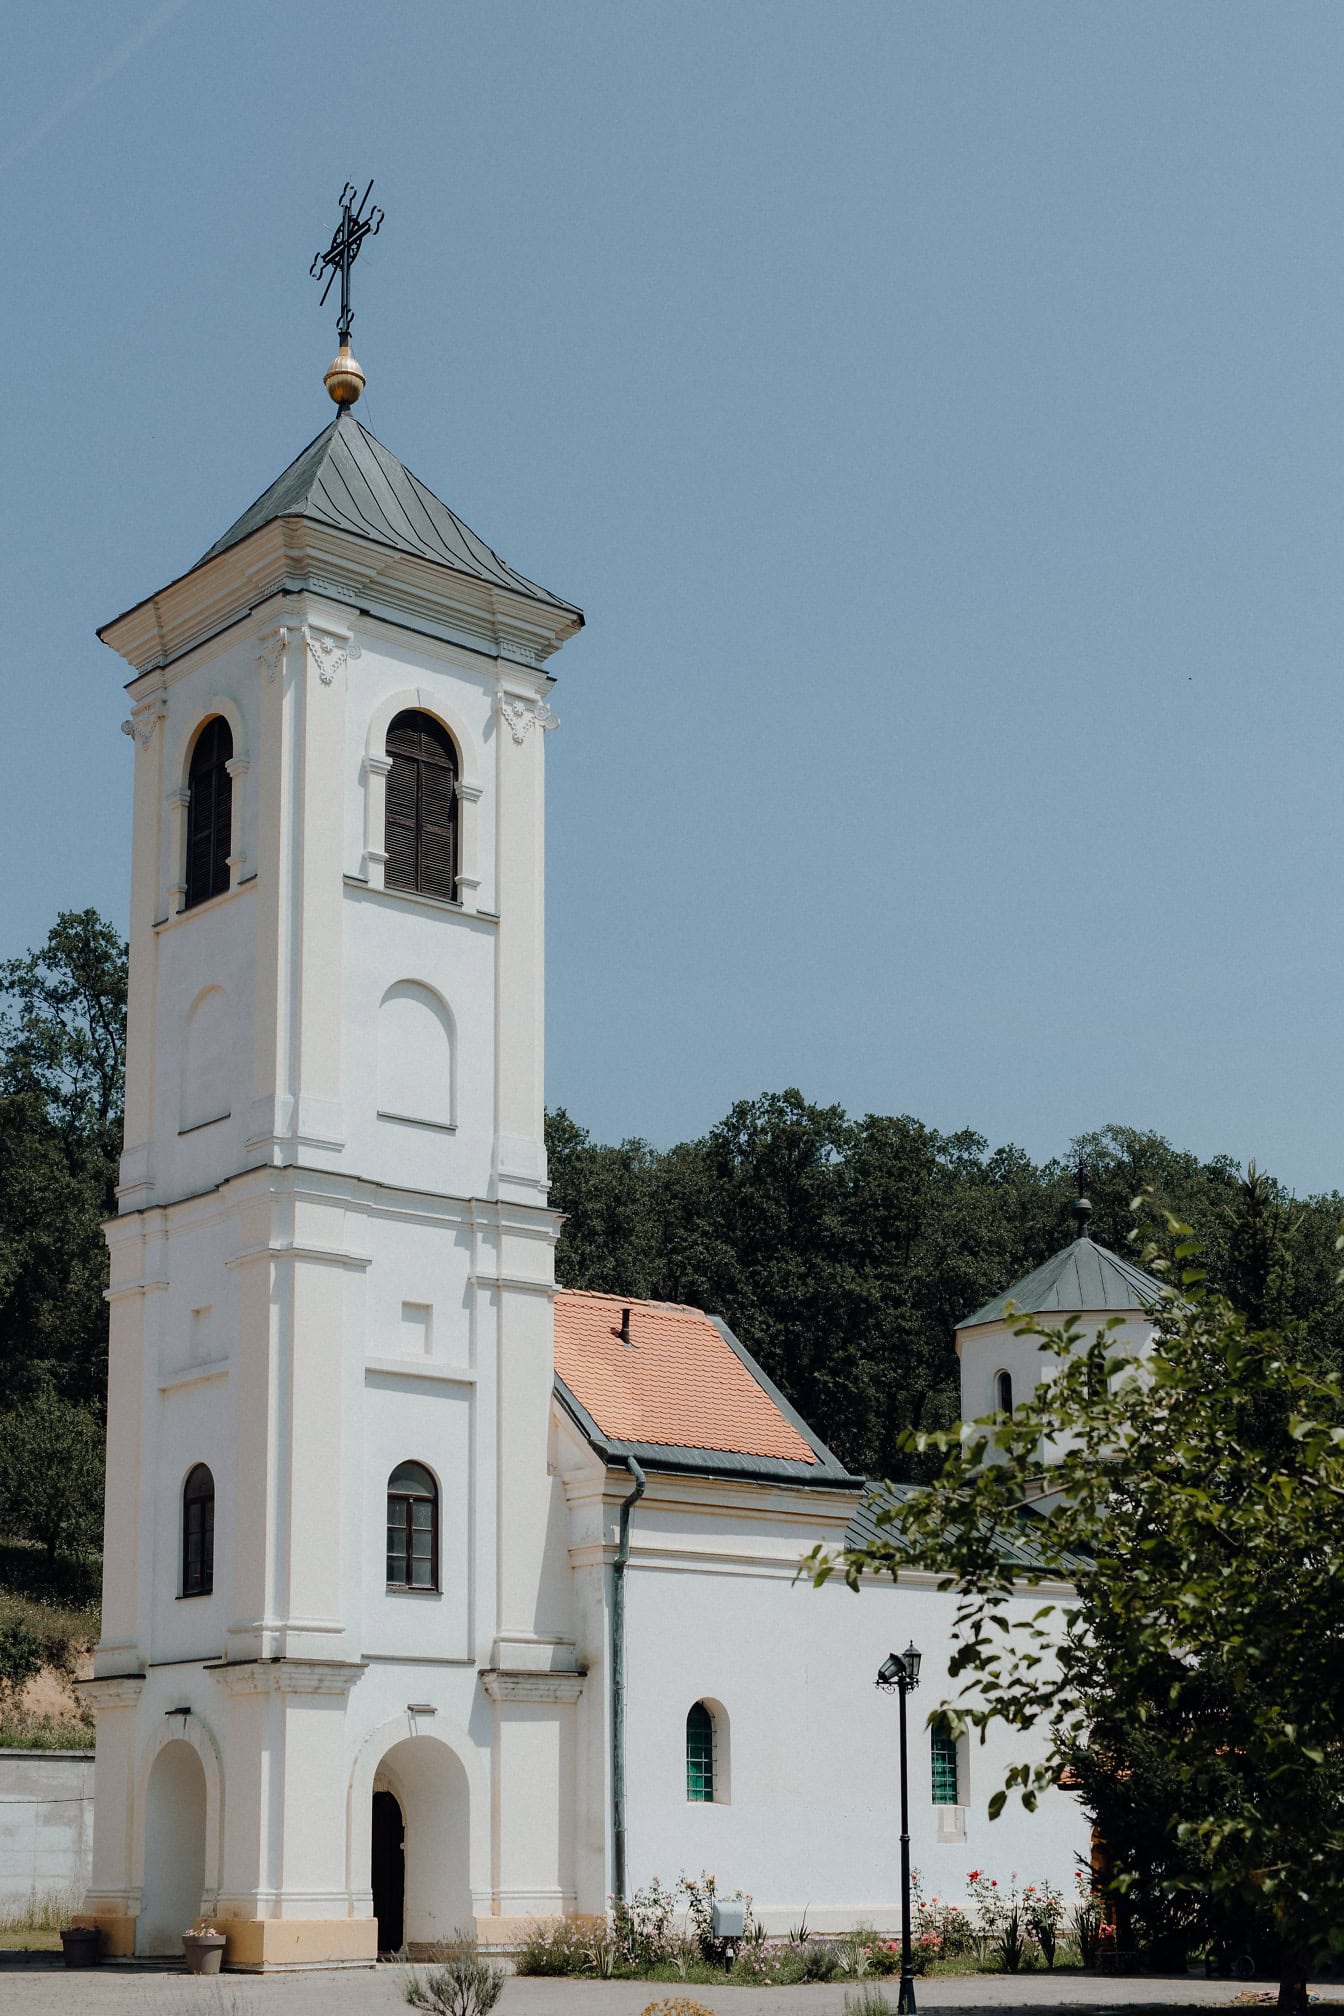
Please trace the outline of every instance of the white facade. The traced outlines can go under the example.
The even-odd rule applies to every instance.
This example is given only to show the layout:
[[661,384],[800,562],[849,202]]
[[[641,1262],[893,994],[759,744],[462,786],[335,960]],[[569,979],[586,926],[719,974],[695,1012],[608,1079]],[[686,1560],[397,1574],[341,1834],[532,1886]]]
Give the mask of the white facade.
[[[111,1223],[109,1446],[103,1633],[88,1694],[97,1716],[98,1791],[90,1903],[112,1952],[177,1952],[181,1929],[203,1913],[228,1929],[231,1966],[367,1963],[376,1952],[372,1826],[377,1794],[392,1793],[404,1822],[404,1935],[417,1943],[466,1925],[502,1937],[534,1915],[602,1911],[611,1887],[610,1566],[626,1473],[607,1468],[553,1399],[553,1214],[547,1210],[542,1108],[545,660],[577,627],[576,613],[293,516],[271,522],[107,627],[106,638],[130,660],[135,801],[126,1135],[119,1217]],[[721,1478],[654,1476],[634,1520],[627,1614],[629,1835],[632,1881],[708,1867],[778,1920],[809,1910],[812,1924],[895,1919],[895,1704],[871,1686],[879,1660],[912,1632],[924,1647],[927,1700],[948,1660],[951,1603],[913,1577],[863,1594],[793,1584],[799,1555],[844,1531],[852,1496]],[[387,728],[408,707],[441,721],[460,757],[458,903],[384,887]],[[965,1810],[932,1807],[915,1716],[915,1855],[942,1894],[972,1856],[1065,1881],[1086,1831],[1070,1800],[987,1831],[981,1815],[1001,1762],[992,1744],[966,1760]],[[184,910],[188,761],[202,723],[222,715],[232,731],[233,819],[227,890]],[[407,1459],[430,1470],[440,1495],[438,1589],[389,1591],[384,1560],[387,1479]],[[201,1462],[215,1480],[214,1588],[183,1595],[183,1484]],[[685,1714],[700,1699],[716,1704],[722,1764],[712,1805],[685,1801]]]

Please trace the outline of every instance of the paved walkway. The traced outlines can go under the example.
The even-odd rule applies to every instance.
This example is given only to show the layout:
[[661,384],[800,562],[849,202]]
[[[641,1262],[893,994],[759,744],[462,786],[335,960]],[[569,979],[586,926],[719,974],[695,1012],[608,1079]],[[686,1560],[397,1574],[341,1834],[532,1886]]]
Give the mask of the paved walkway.
[[[256,1977],[229,1974],[213,1981],[160,1971],[107,1966],[76,1974],[59,1968],[0,1968],[0,2012],[23,2012],[27,2016],[157,2016],[387,2016],[403,2008],[404,1968],[384,1966],[377,1969]],[[1111,1980],[1077,1974],[990,1976],[937,1978],[918,1981],[920,2011],[1012,2009],[1026,2016],[1065,2010],[1100,2011],[1147,2008],[1223,2009],[1240,2004],[1250,2013],[1252,1996],[1273,1993],[1271,1984],[1208,1982],[1183,1976]],[[497,2006],[497,2016],[638,2016],[649,2005],[684,1993],[721,2016],[842,2016],[846,1987],[841,1984],[775,1989],[724,1988],[636,1982],[602,1983],[546,1979],[510,1979]],[[1322,1999],[1344,2005],[1344,1984],[1333,1983],[1321,1991]],[[893,1979],[883,1989],[894,2012],[897,1984]]]

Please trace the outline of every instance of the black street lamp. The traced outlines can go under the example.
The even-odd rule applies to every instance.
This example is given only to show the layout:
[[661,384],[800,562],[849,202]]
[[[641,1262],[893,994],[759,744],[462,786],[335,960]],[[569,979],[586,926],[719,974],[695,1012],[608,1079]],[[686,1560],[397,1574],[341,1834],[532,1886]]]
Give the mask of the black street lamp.
[[916,2016],[916,2004],[912,1966],[907,1741],[907,1695],[917,1687],[922,1654],[911,1643],[902,1655],[892,1654],[880,1666],[875,1685],[884,1691],[898,1691],[900,1700],[899,1730],[900,1746],[902,1928],[902,1965],[898,2001],[898,2016]]

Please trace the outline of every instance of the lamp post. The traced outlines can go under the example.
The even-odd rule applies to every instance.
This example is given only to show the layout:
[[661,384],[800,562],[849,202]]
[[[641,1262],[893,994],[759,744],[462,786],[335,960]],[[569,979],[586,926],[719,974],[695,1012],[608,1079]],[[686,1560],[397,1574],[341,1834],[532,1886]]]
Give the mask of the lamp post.
[[898,2016],[916,2016],[916,2004],[912,1966],[907,1741],[907,1695],[917,1686],[922,1654],[911,1643],[902,1655],[890,1654],[879,1669],[875,1684],[881,1691],[898,1691],[900,1704],[899,1717],[901,1825],[900,1839],[902,1900],[902,1963],[898,2001]]

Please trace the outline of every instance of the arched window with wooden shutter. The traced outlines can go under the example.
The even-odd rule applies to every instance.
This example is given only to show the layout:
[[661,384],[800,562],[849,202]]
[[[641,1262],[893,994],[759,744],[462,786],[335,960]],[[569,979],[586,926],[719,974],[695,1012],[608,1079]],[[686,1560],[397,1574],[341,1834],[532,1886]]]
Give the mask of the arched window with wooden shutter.
[[231,850],[232,780],[227,766],[233,755],[233,737],[227,721],[216,715],[202,727],[192,752],[188,781],[186,907],[190,908],[228,890],[230,878],[228,859]]
[[451,737],[439,722],[423,712],[408,710],[396,715],[388,730],[386,752],[391,762],[386,785],[385,885],[456,901],[457,859],[458,755]]

